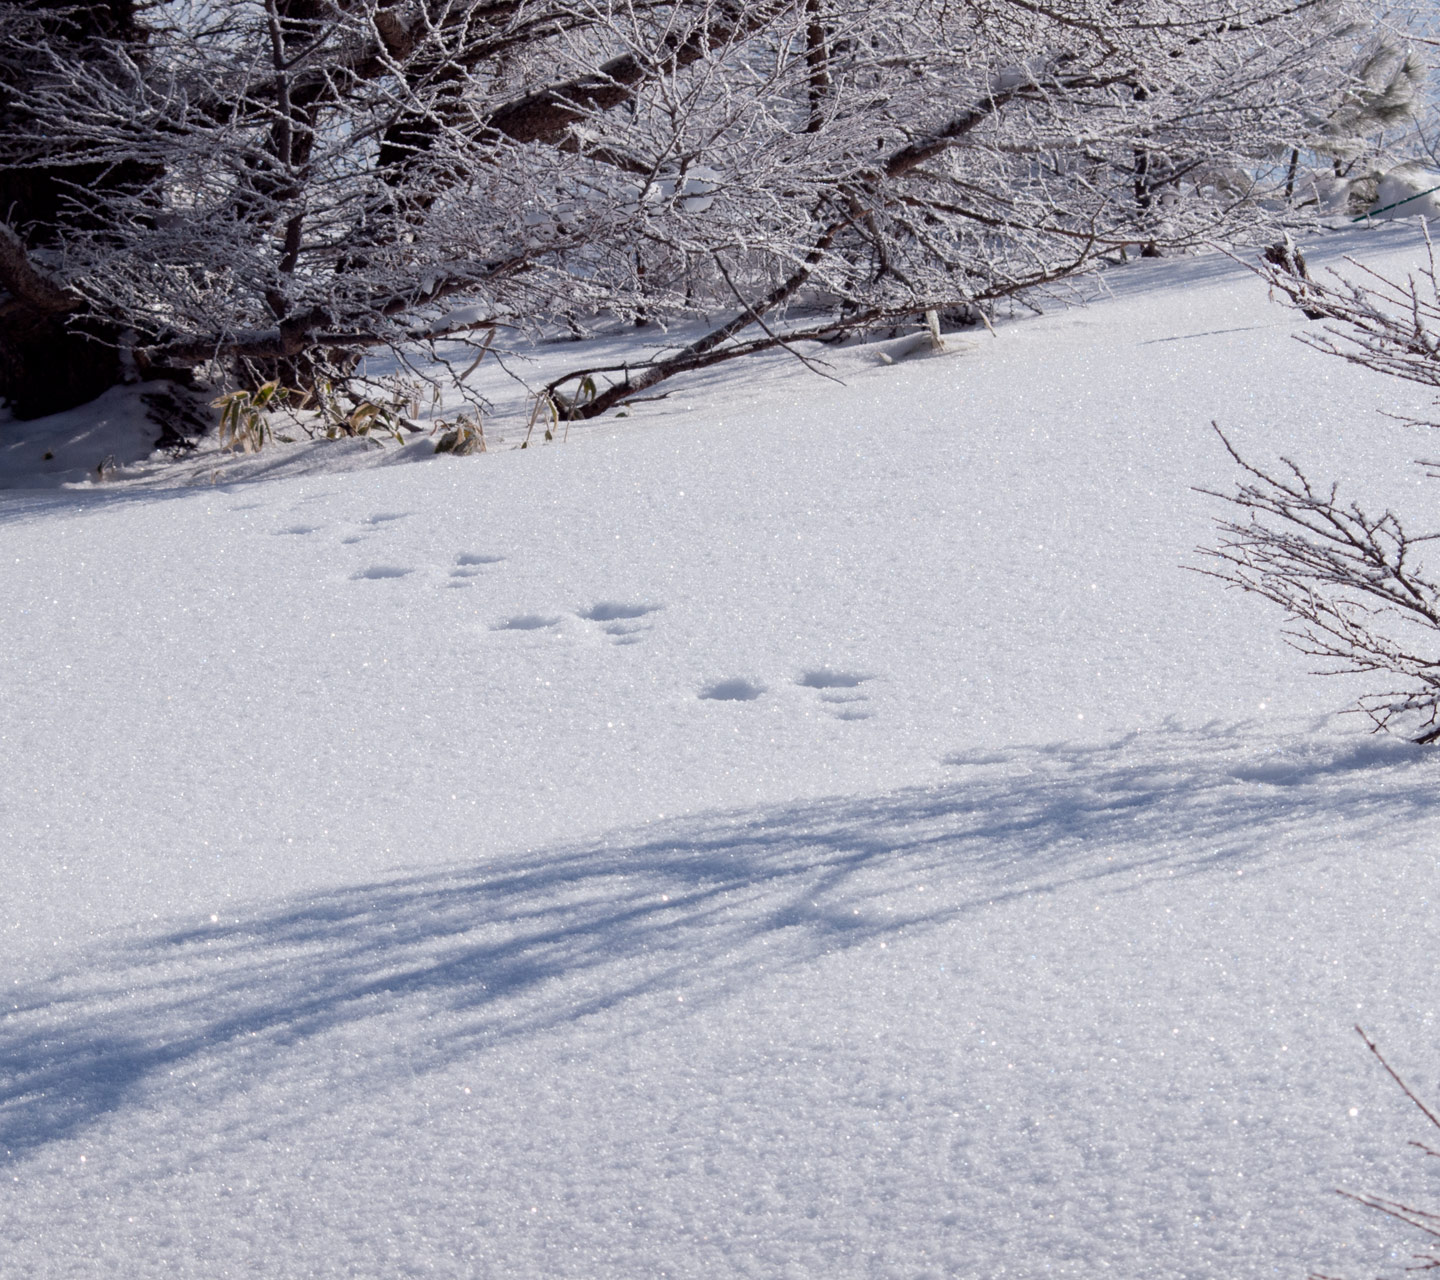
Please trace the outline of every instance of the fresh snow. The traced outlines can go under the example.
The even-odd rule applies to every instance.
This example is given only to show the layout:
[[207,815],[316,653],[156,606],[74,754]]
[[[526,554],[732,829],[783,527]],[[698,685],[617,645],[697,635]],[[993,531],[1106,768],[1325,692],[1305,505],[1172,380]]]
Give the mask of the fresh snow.
[[[1434,446],[1375,412],[1425,413],[1425,392],[1320,356],[1293,340],[1305,324],[1239,264],[1215,255],[1110,271],[1087,308],[1056,307],[887,366],[866,346],[820,351],[837,383],[779,357],[675,383],[668,397],[522,452],[524,387],[488,362],[477,376],[495,404],[489,455],[435,458],[428,440],[398,448],[296,444],[241,460],[207,450],[179,464],[148,457],[131,390],[49,422],[0,427],[0,768],[0,1276],[17,1278],[610,1277],[1298,1277],[1313,1269],[1368,1275],[1409,1258],[1404,1230],[1333,1195],[1339,1185],[1435,1203],[1435,1170],[1405,1144],[1424,1124],[1350,1030],[1360,1021],[1424,1097],[1440,1095],[1434,756],[1337,714],[1361,686],[1311,677],[1267,608],[1187,570],[1233,477],[1211,419],[1259,462],[1283,455],[1426,522],[1434,485],[1409,461]],[[1350,254],[1402,273],[1424,252],[1416,225],[1395,222],[1305,244],[1313,271]],[[509,369],[525,379],[632,350],[645,334],[540,348]]]

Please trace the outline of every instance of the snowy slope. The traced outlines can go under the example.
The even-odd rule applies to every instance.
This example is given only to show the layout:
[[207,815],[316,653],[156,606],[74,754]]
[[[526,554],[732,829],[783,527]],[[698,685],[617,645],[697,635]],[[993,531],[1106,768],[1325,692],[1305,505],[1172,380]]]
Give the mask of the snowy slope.
[[[246,466],[211,458],[166,472],[135,457],[118,484],[0,493],[0,691],[1,968],[11,991],[0,1017],[0,1276],[1301,1276],[1312,1265],[1374,1272],[1398,1235],[1329,1194],[1338,1183],[1411,1191],[1429,1171],[1403,1157],[1412,1120],[1348,1029],[1361,1019],[1421,1088],[1436,1086],[1433,757],[1335,716],[1355,688],[1309,677],[1266,611],[1189,572],[1215,506],[1192,491],[1230,482],[1210,418],[1262,459],[1281,451],[1422,514],[1431,498],[1408,461],[1428,444],[1374,414],[1425,409],[1423,394],[1315,355],[1291,340],[1301,322],[1234,263],[1210,258],[1116,271],[1094,306],[1017,321],[951,355],[883,367],[861,348],[833,356],[843,387],[787,365],[722,370],[556,446],[460,459],[298,448]],[[1419,251],[1415,227],[1396,225],[1307,247],[1314,265],[1349,250],[1402,269]],[[11,483],[40,483],[34,436],[6,433]],[[81,418],[37,429],[74,442]]]

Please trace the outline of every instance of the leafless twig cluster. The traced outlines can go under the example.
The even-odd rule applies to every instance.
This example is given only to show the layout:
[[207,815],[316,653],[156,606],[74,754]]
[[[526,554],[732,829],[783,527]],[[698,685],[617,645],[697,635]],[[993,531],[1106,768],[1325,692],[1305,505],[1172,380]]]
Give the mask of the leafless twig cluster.
[[1317,282],[1294,256],[1286,263],[1279,253],[1265,258],[1260,271],[1273,290],[1312,318],[1327,321],[1321,331],[1303,331],[1299,340],[1327,354],[1335,355],[1372,370],[1440,390],[1440,290],[1434,246],[1426,236],[1426,263],[1402,281],[1393,279],[1353,259],[1347,259],[1353,275],[1331,274]]
[[[1362,696],[1356,706],[1379,728],[1399,732],[1422,744],[1440,741],[1440,582],[1425,568],[1421,556],[1440,533],[1412,533],[1389,508],[1377,514],[1341,497],[1337,485],[1315,485],[1295,463],[1283,459],[1280,471],[1266,471],[1246,460],[1221,432],[1221,440],[1244,475],[1235,493],[1214,494],[1244,513],[1242,518],[1221,522],[1222,543],[1204,552],[1215,566],[1204,571],[1283,607],[1288,618],[1286,637],[1300,651],[1323,662],[1320,674],[1355,673],[1391,677],[1393,685]],[[1353,275],[1313,279],[1292,245],[1267,254],[1257,269],[1275,291],[1325,327],[1299,335],[1305,343],[1368,369],[1440,389],[1440,283],[1431,246],[1424,266],[1401,282],[1355,262]]]
[[1204,571],[1283,607],[1287,616],[1286,639],[1303,654],[1323,660],[1322,674],[1382,674],[1400,681],[1396,688],[1363,695],[1358,706],[1379,728],[1400,730],[1421,744],[1440,740],[1440,584],[1429,578],[1417,560],[1417,550],[1440,535],[1410,535],[1397,515],[1388,509],[1377,516],[1340,499],[1337,486],[1315,487],[1295,463],[1282,459],[1283,472],[1267,472],[1245,460],[1221,432],[1221,440],[1246,477],[1234,494],[1211,493],[1243,511],[1244,519],[1221,522],[1221,544],[1206,553],[1219,566]]

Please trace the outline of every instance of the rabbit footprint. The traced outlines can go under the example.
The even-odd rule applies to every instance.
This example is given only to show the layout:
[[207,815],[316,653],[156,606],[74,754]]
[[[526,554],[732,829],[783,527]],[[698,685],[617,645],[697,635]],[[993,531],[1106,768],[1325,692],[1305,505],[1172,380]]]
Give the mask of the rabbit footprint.
[[795,682],[802,687],[817,690],[820,701],[834,718],[844,721],[870,719],[875,713],[869,705],[869,695],[860,687],[874,677],[869,675],[821,668],[805,672]]
[[503,562],[504,556],[479,553],[462,553],[456,555],[453,566],[449,571],[450,582],[446,585],[453,587],[464,587],[470,585],[469,580],[483,573],[486,567]]
[[637,644],[644,634],[653,624],[642,620],[659,610],[662,606],[643,604],[602,601],[579,613],[582,619],[600,624],[603,631],[612,637],[616,644]]

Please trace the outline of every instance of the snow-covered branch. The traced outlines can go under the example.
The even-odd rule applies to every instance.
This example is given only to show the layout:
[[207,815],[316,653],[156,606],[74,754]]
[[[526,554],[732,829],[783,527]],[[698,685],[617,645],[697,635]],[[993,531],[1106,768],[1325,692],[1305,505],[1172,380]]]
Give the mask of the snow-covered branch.
[[[124,348],[157,368],[219,372],[235,357],[274,362],[255,373],[303,383],[308,350],[353,334],[356,346],[430,332],[454,295],[521,328],[602,315],[671,321],[733,312],[702,341],[718,352],[758,318],[783,338],[786,311],[803,310],[802,328],[940,307],[966,308],[1090,266],[1109,245],[1189,245],[1199,237],[1247,234],[1276,216],[1264,196],[1271,159],[1309,127],[1350,51],[1342,19],[1317,0],[1137,0],[1124,6],[984,0],[961,7],[935,0],[459,0],[438,7],[412,0],[88,0],[59,11],[25,0],[0,0],[0,201],[25,261],[81,305],[48,331],[61,371],[15,352],[37,337],[0,332],[0,392],[25,413],[53,408],[62,389],[125,373]],[[66,346],[79,326],[92,381],[75,384],[81,353]]]

